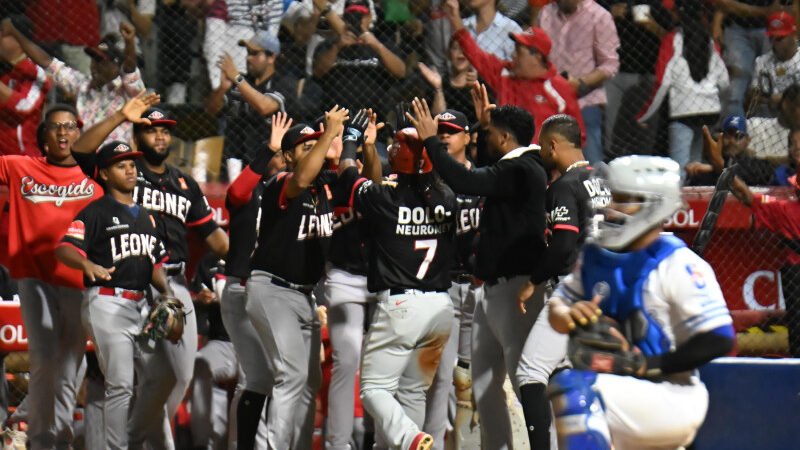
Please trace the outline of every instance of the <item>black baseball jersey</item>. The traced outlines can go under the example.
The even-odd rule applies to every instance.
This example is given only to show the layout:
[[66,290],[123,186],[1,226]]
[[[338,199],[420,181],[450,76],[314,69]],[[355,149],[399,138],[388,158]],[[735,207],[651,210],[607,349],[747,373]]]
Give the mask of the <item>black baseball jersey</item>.
[[[211,207],[196,181],[176,168],[167,165],[164,174],[157,174],[150,171],[142,160],[136,160],[137,173],[137,186],[134,191],[134,201],[151,211],[156,218],[159,234],[168,252],[170,264],[186,262],[189,256],[187,236],[187,229],[192,226],[203,239],[218,228]],[[96,154],[72,153],[84,172],[88,175],[96,178]]]
[[151,280],[153,267],[165,261],[167,255],[163,244],[158,235],[156,221],[151,213],[136,203],[131,207],[124,205],[108,194],[86,206],[77,216],[62,239],[62,245],[71,245],[92,262],[106,268],[115,268],[110,280],[97,279],[93,282],[84,276],[84,286],[103,286],[142,291],[148,288]]
[[249,277],[250,267],[250,258],[256,243],[257,232],[259,220],[260,207],[265,184],[265,181],[259,181],[255,188],[251,197],[247,204],[237,208],[232,206],[230,201],[226,198],[226,207],[229,213],[229,250],[226,258],[225,275],[244,279]]
[[472,274],[474,269],[474,264],[475,252],[481,213],[483,205],[483,198],[479,196],[474,196],[459,194],[456,197],[458,210],[457,211],[457,219],[456,244],[457,248],[456,257],[456,263],[454,269],[454,273],[459,274]]
[[336,172],[324,171],[314,181],[312,185],[295,198],[289,199],[284,195],[288,180],[294,175],[290,172],[282,172],[271,178],[265,187],[262,196],[260,222],[256,247],[251,260],[251,270],[259,270],[268,272],[295,284],[310,285],[317,283],[322,276],[333,229],[333,193],[330,184],[335,180]]
[[368,241],[364,224],[360,213],[349,207],[335,209],[333,228],[334,232],[330,243],[329,260],[333,266],[351,273],[366,276],[368,267]]
[[[362,213],[371,237],[371,245],[369,257],[368,289],[372,292],[393,288],[417,289],[425,291],[446,291],[451,285],[450,271],[455,259],[455,242],[457,207],[456,197],[450,188],[442,183],[431,181],[433,185],[422,196],[416,191],[416,187],[400,181],[381,184],[377,184],[362,178],[357,181],[353,202],[356,210]],[[356,169],[349,168],[353,175]]]
[[[597,179],[592,178],[592,168],[588,166],[580,166],[567,171],[548,187],[546,195],[548,234],[549,245],[536,267],[532,280],[538,283],[554,277],[568,274],[572,269],[588,233],[588,228],[594,208],[602,208],[610,203],[610,191]],[[559,231],[567,232],[559,234]]]

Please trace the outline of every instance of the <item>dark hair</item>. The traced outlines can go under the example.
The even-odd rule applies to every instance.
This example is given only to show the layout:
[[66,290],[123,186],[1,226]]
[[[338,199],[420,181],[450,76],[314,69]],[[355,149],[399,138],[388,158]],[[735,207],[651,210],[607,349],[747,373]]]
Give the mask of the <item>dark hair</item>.
[[511,134],[519,145],[529,145],[532,140],[535,133],[535,127],[533,118],[529,112],[517,106],[505,105],[494,109],[491,113],[491,119],[490,123],[495,127]]
[[81,123],[79,115],[76,109],[73,105],[64,103],[55,103],[46,109],[46,110],[42,117],[42,120],[37,128],[37,145],[42,154],[45,154],[46,133],[47,123],[51,115],[56,112],[66,112],[71,113],[79,124]]
[[551,133],[555,133],[563,137],[577,148],[581,148],[581,132],[579,124],[575,118],[566,114],[556,114],[546,119],[541,126],[540,136]]
[[683,57],[687,61],[692,79],[699,82],[705,78],[709,71],[711,52],[711,40],[708,28],[702,22],[703,5],[701,1],[697,0],[684,0],[678,2],[679,18],[683,36]]
[[29,39],[33,39],[33,24],[31,20],[26,16],[22,14],[13,14],[8,16],[12,23],[15,28],[24,36]]

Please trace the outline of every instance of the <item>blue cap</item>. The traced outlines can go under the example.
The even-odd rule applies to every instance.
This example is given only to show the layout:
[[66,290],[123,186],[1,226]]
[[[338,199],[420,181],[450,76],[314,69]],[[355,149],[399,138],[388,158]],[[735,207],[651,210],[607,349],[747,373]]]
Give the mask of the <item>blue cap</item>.
[[280,43],[277,37],[266,31],[260,29],[250,40],[239,40],[238,45],[248,47],[252,49],[263,51],[276,55],[280,53]]
[[747,125],[745,117],[740,115],[731,115],[724,120],[722,130],[723,132],[736,131],[741,133],[747,136]]

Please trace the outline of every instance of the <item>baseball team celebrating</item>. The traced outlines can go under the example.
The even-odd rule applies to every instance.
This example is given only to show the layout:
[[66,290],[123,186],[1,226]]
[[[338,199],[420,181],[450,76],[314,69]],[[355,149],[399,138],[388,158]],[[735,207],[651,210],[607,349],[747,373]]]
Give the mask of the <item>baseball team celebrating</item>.
[[[626,156],[594,168],[583,158],[581,129],[575,118],[562,114],[551,116],[536,130],[531,114],[516,106],[484,107],[475,131],[461,111],[447,110],[433,115],[423,98],[399,105],[392,126],[378,123],[376,112],[333,107],[316,123],[295,123],[282,112],[272,117],[267,143],[227,189],[228,230],[221,227],[195,179],[166,162],[176,121],[158,107],[159,95],[146,91],[86,131],[73,107],[57,104],[45,112],[38,140],[45,157],[0,156],[0,183],[9,187],[9,249],[11,275],[18,280],[31,364],[29,393],[17,415],[25,415],[31,449],[71,448],[72,415],[85,367],[86,336],[90,337],[104,381],[102,421],[86,423],[102,437],[88,449],[176,448],[170,424],[192,383],[198,356],[198,320],[187,276],[190,228],[204,242],[217,266],[207,294],[234,352],[219,346],[205,356],[211,375],[231,366],[239,378],[230,408],[227,449],[311,450],[321,370],[321,330],[327,326],[333,361],[324,430],[325,449],[511,449],[526,445],[514,436],[505,385],[508,379],[521,406],[530,449],[678,449],[690,444],[706,415],[709,396],[695,369],[732,349],[734,334],[731,317],[711,267],[678,239],[662,232],[662,223],[683,205],[678,163],[656,156]],[[357,402],[374,433],[364,444],[353,439]],[[105,141],[115,128],[131,122],[134,142]],[[375,141],[381,128],[389,130],[388,164],[383,163]],[[474,131],[486,163],[478,167],[467,150]],[[483,88],[477,83],[472,96],[480,107]],[[196,441],[195,448],[220,448]]]

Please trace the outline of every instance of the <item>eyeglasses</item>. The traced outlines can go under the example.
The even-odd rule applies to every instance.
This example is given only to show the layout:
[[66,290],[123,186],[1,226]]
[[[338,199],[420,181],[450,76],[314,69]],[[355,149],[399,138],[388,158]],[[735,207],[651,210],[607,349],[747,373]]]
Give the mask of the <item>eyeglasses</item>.
[[268,57],[273,56],[273,53],[266,51],[256,50],[252,50],[248,49],[247,51],[247,55],[250,56],[256,56],[262,53],[266,56]]
[[77,122],[73,121],[69,121],[67,122],[48,122],[46,126],[48,131],[57,131],[63,127],[65,131],[69,131],[69,132],[77,130],[78,128]]

